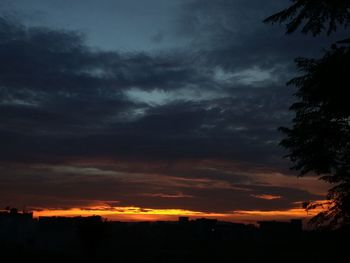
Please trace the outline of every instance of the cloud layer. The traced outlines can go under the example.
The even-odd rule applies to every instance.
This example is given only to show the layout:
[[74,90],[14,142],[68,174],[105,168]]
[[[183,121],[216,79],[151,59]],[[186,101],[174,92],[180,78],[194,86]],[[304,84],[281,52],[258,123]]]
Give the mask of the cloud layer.
[[[261,23],[263,18],[282,5],[269,0],[262,8],[257,8],[261,3],[257,1],[204,1],[182,1],[182,10],[177,23],[166,36],[188,46],[156,52],[137,52],[105,51],[88,47],[85,36],[79,32],[41,27],[31,27],[9,18],[0,17],[0,161],[1,165],[0,186],[0,205],[19,204],[39,208],[58,208],[87,207],[101,202],[105,205],[159,209],[184,209],[194,211],[222,213],[239,210],[280,210],[292,208],[299,201],[321,199],[326,187],[313,179],[305,179],[304,185],[291,176],[282,150],[278,146],[280,135],[276,128],[288,124],[291,116],[287,109],[293,100],[293,90],[283,84],[296,73],[291,59],[299,55],[317,56],[333,39],[310,38],[297,34],[292,37],[283,37],[283,28],[272,28]],[[165,35],[159,34],[154,40],[160,41]]]

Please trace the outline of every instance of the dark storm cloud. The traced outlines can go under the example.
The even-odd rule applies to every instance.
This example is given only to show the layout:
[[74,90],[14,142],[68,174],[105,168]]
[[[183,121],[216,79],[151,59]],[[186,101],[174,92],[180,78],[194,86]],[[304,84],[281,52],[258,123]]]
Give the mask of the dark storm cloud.
[[[251,161],[268,160],[275,153],[276,127],[284,123],[284,114],[283,109],[289,98],[288,92],[270,87],[254,89],[240,85],[233,86],[216,79],[212,71],[180,52],[152,56],[145,54],[120,54],[116,52],[93,51],[84,45],[83,37],[75,32],[51,30],[43,28],[27,28],[20,24],[1,19],[1,34],[0,53],[2,58],[0,83],[2,148],[0,157],[5,160],[28,159],[37,160],[64,159],[70,156],[136,156],[140,158],[202,158],[213,157],[247,159]],[[143,90],[161,89],[167,92],[182,89],[190,89],[191,84],[193,88],[226,92],[226,98],[212,99],[197,101],[176,101],[160,106],[151,106],[140,102],[136,103],[126,97],[124,91],[136,87]],[[268,153],[262,158],[262,152]]]
[[[46,28],[28,28],[1,18],[0,23],[1,49],[1,83],[2,89],[6,87],[19,88],[21,92],[28,92],[33,88],[37,93],[47,91],[51,93],[68,92],[68,94],[79,94],[103,92],[105,88],[112,88],[116,90],[139,85],[143,88],[159,88],[163,89],[176,88],[184,83],[181,81],[193,82],[202,76],[186,61],[175,59],[177,55],[154,57],[142,53],[126,54],[120,54],[116,52],[94,52],[85,46],[83,36],[76,32],[51,30]],[[107,90],[111,95],[113,90]],[[39,95],[26,93],[25,95]]]
[[[285,123],[286,113],[283,109],[290,99],[283,90],[277,88],[273,89],[237,89],[236,97],[200,102],[180,102],[157,107],[149,110],[145,117],[136,122],[131,124],[131,130],[136,131],[142,130],[145,142],[149,139],[149,148],[145,145],[144,151],[150,154],[159,152],[159,156],[165,157],[169,155],[204,158],[209,157],[216,157],[257,162],[264,160],[273,159],[275,153],[281,154],[276,148],[276,140],[279,136],[276,127]],[[143,145],[139,141],[137,145]]]
[[[2,143],[8,151],[3,152],[3,157],[14,155],[14,160],[21,155],[40,158],[75,156],[125,156],[143,158],[220,158],[241,160],[255,162],[277,162],[276,158],[281,155],[276,146],[276,139],[279,135],[275,128],[284,123],[284,114],[275,112],[278,94],[276,90],[268,91],[261,89],[250,94],[245,92],[246,98],[234,98],[200,102],[180,102],[148,109],[144,116],[133,121],[104,123],[97,118],[109,109],[113,112],[117,107],[105,105],[97,113],[97,117],[93,114],[94,106],[89,110],[84,109],[84,104],[79,108],[69,109],[65,108],[67,117],[55,115],[49,112],[42,112],[21,106],[7,106],[3,112],[2,118],[8,121],[1,126],[9,126],[3,136],[8,138]],[[278,102],[283,108],[283,101],[280,95]],[[98,123],[89,123],[94,119]],[[20,126],[18,131],[12,129]],[[23,121],[22,116],[27,116]]]
[[[294,73],[292,59],[298,55],[319,54],[321,48],[329,45],[322,39],[306,39],[302,36],[285,37],[282,31],[260,23],[262,19],[282,6],[274,1],[216,1],[185,1],[181,25],[173,38],[189,39],[191,44],[185,48],[151,53],[106,52],[89,48],[80,32],[27,27],[18,22],[0,18],[0,200],[4,206],[11,202],[46,208],[59,207],[66,208],[91,205],[96,201],[123,206],[136,206],[154,208],[178,208],[216,212],[245,209],[289,209],[293,203],[308,200],[320,199],[320,193],[290,182],[291,178],[284,170],[289,166],[281,159],[284,154],[277,145],[281,135],[277,131],[277,127],[288,124],[290,117],[287,106],[291,104],[293,90],[283,85]],[[217,164],[195,163],[202,160],[226,161],[241,167]],[[282,198],[274,200],[258,199],[259,195],[274,195]],[[161,41],[164,35],[158,34],[152,40]],[[167,40],[173,32],[165,32]],[[166,164],[158,168],[157,161]],[[187,166],[178,162],[188,160]]]
[[289,72],[284,68],[278,73],[289,77],[293,69],[292,61],[299,56],[319,56],[325,48],[329,48],[330,44],[335,42],[345,32],[339,32],[332,37],[322,36],[315,38],[306,36],[300,33],[286,36],[284,27],[277,25],[268,25],[261,23],[265,18],[289,5],[289,1],[285,0],[281,1],[267,0],[268,1],[252,0],[248,1],[242,0],[220,0],[216,1],[204,0],[192,0],[184,2],[183,15],[178,28],[178,35],[186,38],[190,38],[205,62],[214,65],[220,66],[228,70],[237,70],[253,66],[258,66],[265,69],[278,67],[284,64],[289,67]]

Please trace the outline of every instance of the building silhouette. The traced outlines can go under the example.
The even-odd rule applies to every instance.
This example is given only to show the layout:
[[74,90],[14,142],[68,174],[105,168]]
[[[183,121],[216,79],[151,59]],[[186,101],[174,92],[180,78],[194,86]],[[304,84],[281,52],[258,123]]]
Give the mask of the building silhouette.
[[260,230],[264,232],[277,233],[292,233],[301,232],[302,230],[302,220],[298,219],[293,219],[289,221],[291,222],[273,221],[258,221],[259,226]]
[[[309,258],[313,263],[318,258],[317,249],[327,244],[327,249],[338,249],[342,235],[337,232],[324,233],[315,231],[303,231],[302,226],[302,221],[296,219],[288,222],[274,221],[260,221],[257,225],[227,222],[205,218],[191,219],[187,217],[179,217],[178,221],[132,222],[107,221],[99,216],[83,217],[45,217],[33,218],[33,213],[19,212],[16,208],[0,212],[0,252],[12,255],[13,259],[29,259],[62,262],[62,260],[73,259],[85,261],[96,260],[111,260],[115,262],[205,262],[209,261],[218,262],[233,262],[238,259],[260,261],[273,258],[278,254],[298,255],[298,259],[302,254],[312,252]],[[324,240],[334,240],[331,245]]]

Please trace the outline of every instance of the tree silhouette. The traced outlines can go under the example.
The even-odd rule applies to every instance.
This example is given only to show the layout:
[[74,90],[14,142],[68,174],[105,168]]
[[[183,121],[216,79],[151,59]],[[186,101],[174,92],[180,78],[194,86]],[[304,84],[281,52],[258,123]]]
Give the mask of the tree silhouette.
[[292,33],[302,26],[302,32],[307,33],[311,32],[314,35],[320,34],[323,30],[327,29],[327,33],[330,34],[337,30],[337,25],[343,25],[346,29],[350,24],[350,0],[290,0],[294,3],[290,7],[267,18],[263,22],[272,23],[282,23],[286,21],[287,33]]
[[[310,173],[319,175],[321,179],[334,185],[329,191],[327,197],[329,201],[327,209],[316,216],[310,221],[318,226],[327,224],[332,227],[350,224],[350,103],[347,95],[350,87],[350,39],[337,42],[330,48],[321,59],[314,59],[298,58],[296,62],[299,69],[305,75],[291,80],[288,84],[298,87],[295,96],[299,99],[289,108],[296,113],[291,128],[281,127],[280,130],[287,136],[279,143],[289,151],[288,157],[295,165],[291,168],[299,171],[301,176]],[[314,36],[327,29],[328,35],[337,30],[337,25],[350,26],[350,0],[294,0],[292,6],[266,19],[265,22],[287,22],[287,33],[291,33],[302,27],[302,32],[307,33],[311,32]],[[306,209],[313,209],[321,205],[313,202],[304,204]]]
[[[311,172],[321,175],[321,179],[337,185],[328,192],[328,199],[332,201],[328,211],[322,212],[312,221],[318,224],[328,220],[332,225],[349,222],[350,216],[350,105],[347,94],[350,86],[350,46],[333,46],[322,59],[297,59],[298,67],[307,73],[303,76],[292,80],[289,84],[295,85],[298,89],[296,96],[300,99],[289,108],[295,112],[292,128],[280,128],[287,136],[280,144],[289,150],[288,156],[294,163],[293,168],[300,171],[301,175]],[[310,204],[307,208],[314,208],[314,204]]]

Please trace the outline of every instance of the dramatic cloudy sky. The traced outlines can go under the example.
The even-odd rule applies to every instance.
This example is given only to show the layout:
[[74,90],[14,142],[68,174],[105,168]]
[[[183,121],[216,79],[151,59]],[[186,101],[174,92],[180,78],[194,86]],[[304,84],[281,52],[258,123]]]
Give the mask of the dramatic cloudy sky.
[[285,81],[298,74],[292,60],[299,56],[316,57],[335,40],[324,35],[316,38],[299,34],[285,36],[283,26],[262,24],[264,18],[286,6],[289,1],[261,0],[34,0],[1,0],[0,5],[0,207],[13,206],[35,210],[39,214],[86,214],[99,213],[114,219],[157,219],[180,215],[213,216],[229,220],[306,216],[300,208],[300,201],[323,200],[327,187],[313,177],[298,178],[287,168],[291,165],[281,157],[286,153],[277,144],[282,135],[276,130],[279,126],[287,125],[292,116],[287,110],[293,99],[293,87],[285,87]]

